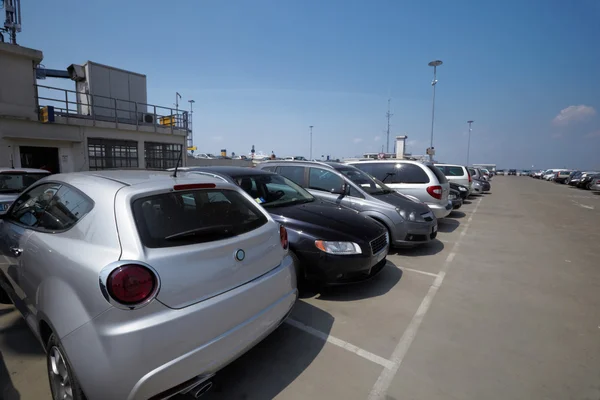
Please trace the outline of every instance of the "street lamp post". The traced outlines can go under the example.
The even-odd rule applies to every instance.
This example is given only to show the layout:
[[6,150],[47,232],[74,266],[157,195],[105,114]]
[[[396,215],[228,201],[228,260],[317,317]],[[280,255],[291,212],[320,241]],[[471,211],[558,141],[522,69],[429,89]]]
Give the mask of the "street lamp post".
[[437,80],[436,77],[437,67],[444,63],[440,60],[436,60],[428,63],[429,66],[433,67],[434,71],[434,76],[431,84],[433,88],[432,111],[431,131],[430,152],[430,161],[433,161],[433,140],[434,128],[435,106],[435,97]]
[[312,139],[313,131],[312,133],[313,128],[312,124],[310,127],[309,125],[310,131],[310,147],[309,156],[309,160],[312,160]]
[[470,147],[470,143],[471,133],[472,129],[471,126],[474,121],[472,120],[467,121],[467,122],[469,126],[468,139],[467,156],[467,160],[466,165],[468,168],[469,164]]

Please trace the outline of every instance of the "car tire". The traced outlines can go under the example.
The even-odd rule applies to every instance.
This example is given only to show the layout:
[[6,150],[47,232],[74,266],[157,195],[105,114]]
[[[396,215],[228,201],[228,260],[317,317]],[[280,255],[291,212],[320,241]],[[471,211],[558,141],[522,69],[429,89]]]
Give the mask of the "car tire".
[[59,340],[53,332],[46,345],[46,350],[47,370],[52,398],[54,400],[72,399],[73,400],[85,400],[86,398],[74,373],[65,355],[66,354]]
[[297,282],[297,286],[299,290],[301,289],[305,289],[307,281],[304,269],[301,264],[299,259],[295,253],[291,250],[290,249],[289,254],[293,261],[296,274]]

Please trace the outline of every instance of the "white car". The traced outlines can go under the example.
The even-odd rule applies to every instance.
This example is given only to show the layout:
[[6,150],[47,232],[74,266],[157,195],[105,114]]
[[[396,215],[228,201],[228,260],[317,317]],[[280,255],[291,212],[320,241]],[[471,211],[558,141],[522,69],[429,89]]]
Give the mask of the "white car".
[[42,169],[20,168],[21,169],[5,168],[0,168],[0,215],[6,213],[12,203],[19,195],[23,191],[38,180],[51,174],[50,172]]
[[467,187],[471,190],[472,183],[472,179],[470,174],[468,170],[465,166],[452,164],[435,164],[435,166],[443,172],[447,179],[447,180]]

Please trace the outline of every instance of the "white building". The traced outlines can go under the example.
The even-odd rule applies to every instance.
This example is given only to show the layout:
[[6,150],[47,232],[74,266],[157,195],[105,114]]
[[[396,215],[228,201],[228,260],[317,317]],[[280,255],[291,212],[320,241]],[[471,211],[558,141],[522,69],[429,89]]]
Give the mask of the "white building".
[[[45,168],[55,173],[114,168],[155,168],[162,169],[174,167],[180,157],[185,166],[187,140],[191,133],[191,122],[186,111],[146,104],[146,76],[90,62],[83,65],[72,65],[63,71],[39,68],[44,55],[41,51],[6,43],[0,43],[0,167]],[[45,75],[59,77],[73,82],[73,91],[44,85],[45,81],[35,78]]]

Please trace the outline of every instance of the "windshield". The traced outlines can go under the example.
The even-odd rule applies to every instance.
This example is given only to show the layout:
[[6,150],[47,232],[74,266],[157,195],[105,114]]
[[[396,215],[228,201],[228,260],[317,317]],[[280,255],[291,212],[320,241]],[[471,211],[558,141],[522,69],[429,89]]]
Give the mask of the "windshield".
[[0,193],[19,193],[23,191],[28,187],[40,179],[44,177],[50,175],[43,173],[26,173],[17,171],[13,172],[6,172],[0,173]]
[[236,183],[258,203],[266,207],[272,207],[287,206],[295,204],[300,204],[314,201],[314,197],[307,191],[290,180],[282,176],[273,174],[266,175],[262,175],[233,177]]
[[344,167],[338,167],[336,169],[367,193],[372,195],[376,195],[390,193],[395,192],[388,187],[380,181],[372,177],[358,168]]

